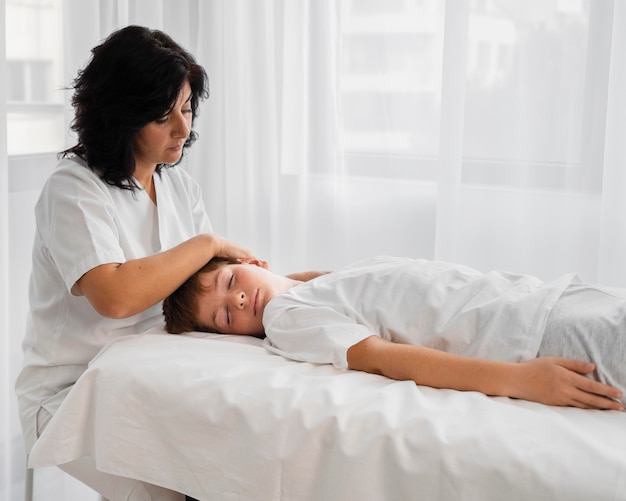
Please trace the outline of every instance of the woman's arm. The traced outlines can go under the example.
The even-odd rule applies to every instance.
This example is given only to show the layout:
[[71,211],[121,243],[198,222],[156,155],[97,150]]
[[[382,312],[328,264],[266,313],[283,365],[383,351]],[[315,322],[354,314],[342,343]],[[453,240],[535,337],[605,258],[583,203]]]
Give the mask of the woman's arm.
[[535,359],[524,363],[509,363],[459,356],[428,348],[391,342],[372,336],[351,347],[347,353],[349,368],[379,374],[398,380],[412,380],[417,384],[440,388],[481,392],[487,395],[513,397],[553,405],[603,409],[624,410],[623,405],[613,399],[622,398],[619,390],[587,378],[583,375],[593,371],[594,365],[568,359],[551,357]]
[[125,318],[141,312],[162,300],[170,294],[214,256],[218,255],[236,258],[254,258],[250,252],[216,235],[202,234],[188,240],[169,250],[143,258],[131,260],[123,263],[110,263],[96,267],[84,274],[77,282],[73,293],[82,293],[102,316],[114,318]]

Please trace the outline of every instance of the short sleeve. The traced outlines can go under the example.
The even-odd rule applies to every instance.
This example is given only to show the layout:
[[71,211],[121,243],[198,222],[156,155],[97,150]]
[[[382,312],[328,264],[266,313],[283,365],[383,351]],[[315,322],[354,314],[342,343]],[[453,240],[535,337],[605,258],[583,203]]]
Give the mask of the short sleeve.
[[42,241],[63,279],[67,289],[71,290],[76,281],[86,272],[98,265],[111,262],[123,262],[125,258],[123,250],[119,244],[119,236],[116,224],[116,211],[105,184],[89,169],[75,162],[67,160],[62,163],[46,182],[35,208],[37,230]]
[[[317,363],[331,364],[340,369],[348,369],[347,352],[350,347],[371,336],[377,334],[355,320],[329,307],[313,307],[302,305],[279,308],[280,312],[268,310],[274,302],[278,302],[280,297],[274,299],[268,304],[264,318],[266,338],[264,342],[266,348],[272,352],[293,360]],[[269,313],[267,323],[265,317]]]

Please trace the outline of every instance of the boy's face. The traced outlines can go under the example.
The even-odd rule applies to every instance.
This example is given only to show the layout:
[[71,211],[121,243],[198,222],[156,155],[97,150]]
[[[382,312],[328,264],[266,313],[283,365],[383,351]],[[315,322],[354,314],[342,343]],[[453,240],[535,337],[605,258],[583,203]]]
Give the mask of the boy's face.
[[268,302],[278,294],[292,286],[291,281],[264,268],[253,264],[226,264],[213,271],[201,274],[199,278],[203,290],[198,297],[198,306],[197,323],[207,330],[227,334],[261,335],[264,331],[262,320],[264,309]]

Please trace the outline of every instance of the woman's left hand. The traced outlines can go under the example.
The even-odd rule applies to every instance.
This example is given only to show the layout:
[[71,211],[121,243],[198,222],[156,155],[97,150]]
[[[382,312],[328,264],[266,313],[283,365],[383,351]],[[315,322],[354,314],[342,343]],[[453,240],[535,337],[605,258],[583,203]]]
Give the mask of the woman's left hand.
[[73,294],[78,295],[83,294],[98,313],[106,317],[115,318],[126,318],[141,312],[164,299],[212,258],[218,255],[235,259],[257,259],[251,252],[217,235],[209,234],[200,234],[172,248],[153,255],[118,263],[107,263],[96,267],[88,271],[76,282]]

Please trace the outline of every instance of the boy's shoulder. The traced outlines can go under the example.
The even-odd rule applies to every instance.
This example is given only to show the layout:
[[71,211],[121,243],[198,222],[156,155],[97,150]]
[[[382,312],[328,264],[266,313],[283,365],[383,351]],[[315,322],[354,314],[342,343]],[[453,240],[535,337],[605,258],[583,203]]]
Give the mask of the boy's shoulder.
[[342,268],[338,269],[336,273],[354,274],[377,273],[383,271],[389,271],[419,261],[426,261],[405,257],[386,255],[378,255],[378,256],[366,258],[356,261]]
[[365,258],[344,266],[325,274],[323,274],[307,282],[300,284],[297,288],[299,292],[308,288],[307,285],[313,288],[318,289],[323,286],[336,287],[341,283],[348,282],[360,281],[369,277],[379,275],[382,273],[395,273],[396,270],[406,265],[420,261],[412,258],[384,255],[380,255],[373,257]]

